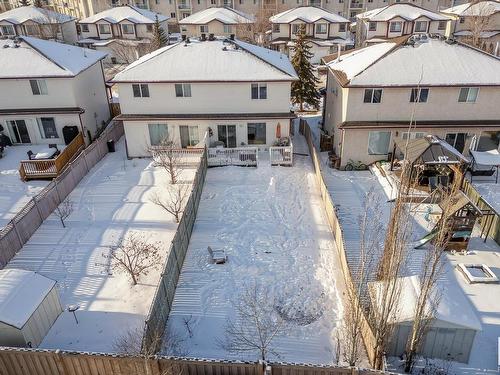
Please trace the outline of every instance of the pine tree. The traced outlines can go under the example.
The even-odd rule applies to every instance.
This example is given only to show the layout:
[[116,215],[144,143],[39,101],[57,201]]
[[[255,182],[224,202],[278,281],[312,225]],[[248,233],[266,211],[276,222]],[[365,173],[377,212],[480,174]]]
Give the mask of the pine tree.
[[29,6],[30,4],[29,0],[19,0],[19,6]]
[[151,50],[153,51],[163,47],[167,45],[168,43],[168,38],[164,30],[161,26],[157,16],[156,15],[155,22],[155,23],[153,27],[153,38],[151,42]]
[[292,50],[294,54],[291,62],[297,73],[299,80],[292,83],[291,92],[292,100],[294,104],[300,104],[300,111],[303,111],[303,105],[306,103],[318,109],[320,102],[320,95],[316,87],[320,80],[314,75],[313,67],[309,60],[314,55],[309,51],[311,47],[306,38],[305,28],[302,26],[299,30],[295,44]]

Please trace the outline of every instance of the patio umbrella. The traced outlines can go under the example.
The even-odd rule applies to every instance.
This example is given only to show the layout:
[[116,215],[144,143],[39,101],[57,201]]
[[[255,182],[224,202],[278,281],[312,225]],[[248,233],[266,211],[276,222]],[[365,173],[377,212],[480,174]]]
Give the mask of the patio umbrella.
[[278,122],[276,129],[276,137],[277,139],[281,138],[281,124]]

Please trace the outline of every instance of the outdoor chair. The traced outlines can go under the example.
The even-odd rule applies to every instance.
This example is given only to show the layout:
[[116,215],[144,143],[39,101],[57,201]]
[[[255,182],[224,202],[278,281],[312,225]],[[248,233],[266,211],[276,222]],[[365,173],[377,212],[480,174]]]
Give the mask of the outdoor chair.
[[219,264],[224,264],[227,260],[227,255],[226,255],[224,250],[216,250],[214,251],[209,245],[207,249],[210,255],[212,262],[212,263]]
[[28,160],[32,160],[34,156],[33,157],[34,153],[30,150],[28,151],[27,152]]

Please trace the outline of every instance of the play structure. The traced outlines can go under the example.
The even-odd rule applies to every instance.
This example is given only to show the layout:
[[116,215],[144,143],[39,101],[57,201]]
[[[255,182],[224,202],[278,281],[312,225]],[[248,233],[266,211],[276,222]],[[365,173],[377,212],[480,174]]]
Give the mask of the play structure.
[[[467,248],[470,237],[477,218],[482,215],[481,211],[462,191],[458,191],[452,198],[452,207],[447,212],[446,217],[441,217],[431,231],[419,241],[415,247],[417,249],[422,247],[435,239],[441,226],[442,220],[446,220],[446,225],[444,226],[448,231],[446,238],[446,243],[445,250],[463,250]],[[444,213],[444,208],[441,207]]]

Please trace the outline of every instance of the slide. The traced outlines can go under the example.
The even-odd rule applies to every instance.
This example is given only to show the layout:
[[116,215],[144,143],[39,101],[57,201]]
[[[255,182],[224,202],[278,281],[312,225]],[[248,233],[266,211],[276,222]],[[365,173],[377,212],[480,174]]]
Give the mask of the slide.
[[436,236],[438,232],[438,230],[434,229],[433,230],[417,242],[417,245],[413,248],[418,249],[422,247]]

